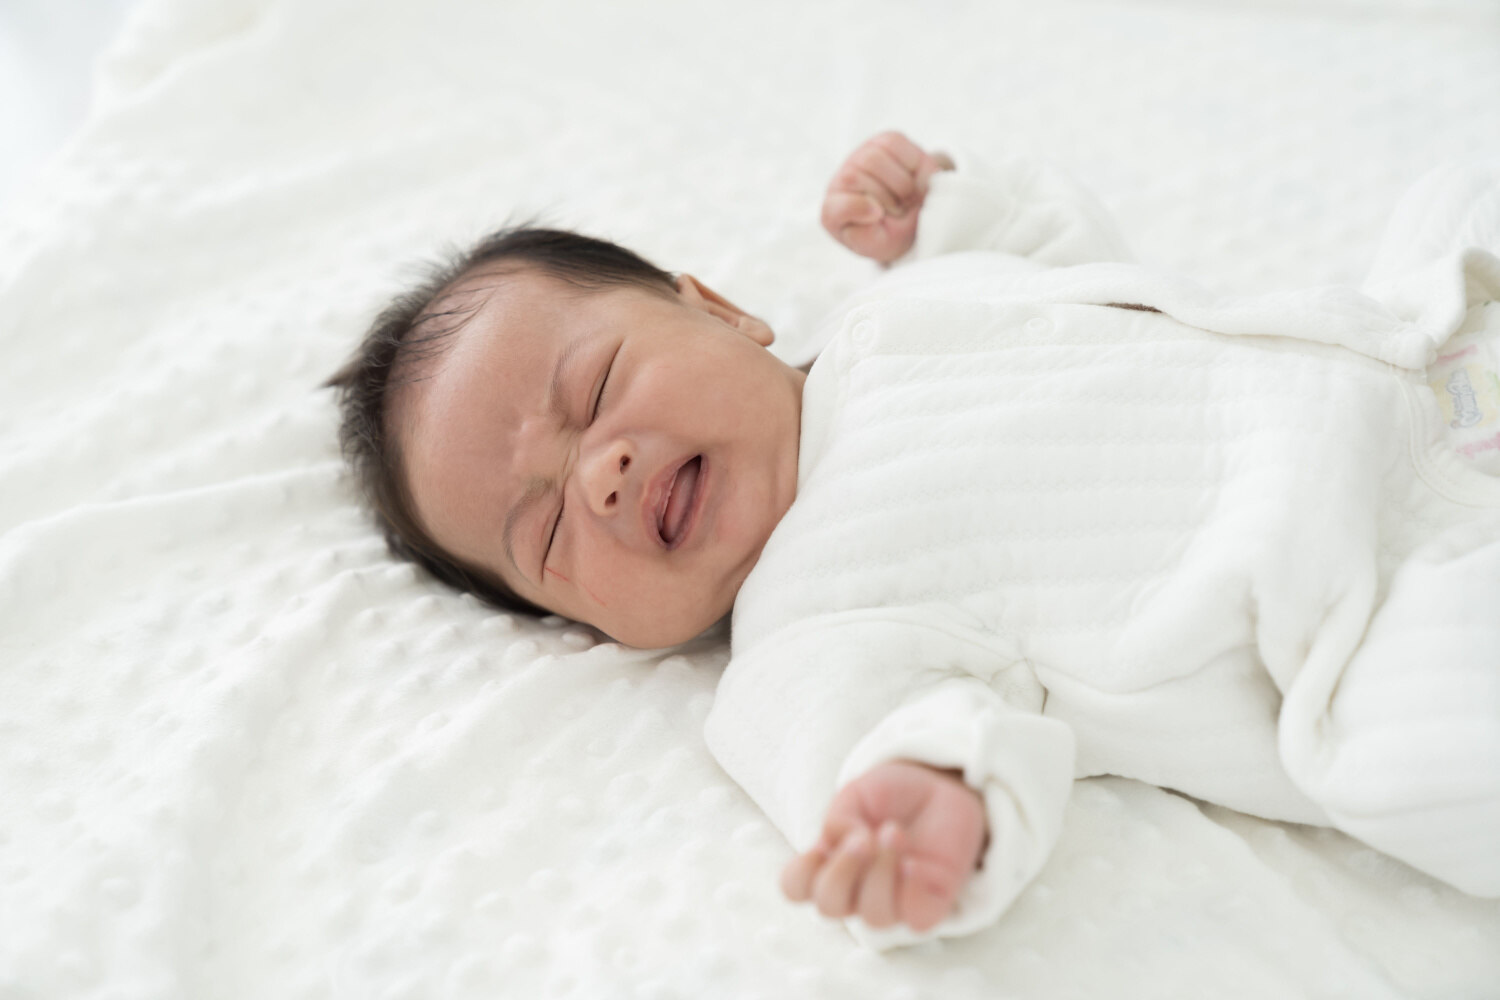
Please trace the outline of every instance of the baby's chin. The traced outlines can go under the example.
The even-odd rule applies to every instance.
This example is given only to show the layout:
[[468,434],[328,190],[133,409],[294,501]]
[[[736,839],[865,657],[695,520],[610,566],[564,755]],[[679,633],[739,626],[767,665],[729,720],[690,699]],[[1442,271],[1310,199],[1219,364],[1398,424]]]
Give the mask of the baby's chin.
[[698,637],[724,617],[720,617],[699,628],[682,627],[678,628],[628,627],[618,630],[613,630],[595,625],[593,626],[614,641],[626,646],[641,649],[662,649],[672,647]]

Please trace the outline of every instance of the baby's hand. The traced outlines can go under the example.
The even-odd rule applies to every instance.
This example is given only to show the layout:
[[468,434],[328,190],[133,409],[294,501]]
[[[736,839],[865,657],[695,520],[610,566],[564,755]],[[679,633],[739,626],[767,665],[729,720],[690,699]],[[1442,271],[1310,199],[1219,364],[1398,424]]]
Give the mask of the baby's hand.
[[819,843],[786,865],[781,880],[784,893],[794,901],[813,900],[823,915],[838,918],[858,915],[871,927],[884,928],[900,921],[921,932],[933,927],[949,913],[958,894],[980,860],[986,837],[986,816],[982,798],[955,774],[914,763],[898,761],[878,765],[841,789],[830,806]]
[[835,173],[828,188],[822,210],[822,224],[835,239],[858,254],[887,264],[906,253],[914,243],[918,220],[932,174],[954,167],[947,155],[927,153],[900,132],[879,133],[858,147]]

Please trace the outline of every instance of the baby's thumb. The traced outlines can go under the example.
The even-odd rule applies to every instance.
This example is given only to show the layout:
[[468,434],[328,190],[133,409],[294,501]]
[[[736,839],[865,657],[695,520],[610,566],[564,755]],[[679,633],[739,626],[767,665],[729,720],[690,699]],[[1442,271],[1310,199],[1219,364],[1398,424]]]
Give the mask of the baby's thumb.
[[936,925],[951,911],[954,900],[962,886],[962,880],[944,866],[928,860],[909,857],[903,860],[900,870],[901,879],[898,904],[903,920],[915,930],[924,931]]
[[880,220],[884,213],[882,206],[872,195],[856,192],[836,192],[828,196],[826,207],[828,217],[840,226],[872,224]]
[[946,153],[938,152],[925,154],[918,168],[916,176],[917,187],[921,196],[925,198],[930,186],[931,179],[935,174],[954,169],[954,163]]

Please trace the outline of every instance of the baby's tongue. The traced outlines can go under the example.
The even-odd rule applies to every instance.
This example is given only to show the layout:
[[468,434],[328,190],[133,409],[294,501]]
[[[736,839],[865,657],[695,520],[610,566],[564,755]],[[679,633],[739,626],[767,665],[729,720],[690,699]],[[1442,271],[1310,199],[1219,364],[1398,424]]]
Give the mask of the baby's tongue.
[[696,482],[701,464],[701,457],[695,457],[684,465],[677,474],[674,481],[663,518],[662,531],[664,539],[670,544],[675,542],[681,533],[692,505],[692,501],[696,490]]

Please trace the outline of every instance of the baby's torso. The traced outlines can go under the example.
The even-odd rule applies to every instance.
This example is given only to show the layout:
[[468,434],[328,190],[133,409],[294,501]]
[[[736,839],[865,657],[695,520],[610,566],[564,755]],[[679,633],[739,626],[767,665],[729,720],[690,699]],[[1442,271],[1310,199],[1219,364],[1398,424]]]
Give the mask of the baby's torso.
[[[1443,525],[1500,511],[1500,482],[1456,464],[1424,375],[1349,350],[1287,338],[1224,335],[1189,326],[1160,312],[1106,305],[901,296],[866,302],[849,313],[806,382],[798,499],[773,535],[736,604],[733,641],[737,652],[783,629],[851,615],[918,617],[994,652],[953,664],[913,664],[913,669],[957,669],[1015,687],[1018,661],[1046,690],[1045,712],[1069,720],[1078,736],[1078,774],[1122,773],[1267,815],[1317,821],[1276,764],[1275,710],[1315,641],[1355,649],[1359,627],[1328,628],[1334,607],[1352,601],[1374,607],[1395,565]],[[1200,769],[1182,748],[1194,740],[1214,766]],[[1223,761],[1236,754],[1241,772],[1226,783]]]
[[1129,690],[1192,671],[1221,650],[1253,640],[1252,583],[1301,586],[1308,562],[1374,558],[1378,499],[1399,456],[1400,388],[1385,365],[1340,349],[1205,333],[1153,312],[1106,306],[905,300],[867,304],[852,313],[809,379],[803,417],[804,472],[797,502],[773,536],[741,599],[736,632],[775,630],[778,620],[864,608],[948,605],[976,628],[1004,638],[1040,672],[1060,671],[1110,690]]

